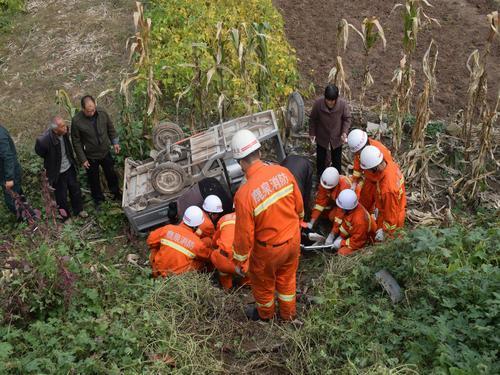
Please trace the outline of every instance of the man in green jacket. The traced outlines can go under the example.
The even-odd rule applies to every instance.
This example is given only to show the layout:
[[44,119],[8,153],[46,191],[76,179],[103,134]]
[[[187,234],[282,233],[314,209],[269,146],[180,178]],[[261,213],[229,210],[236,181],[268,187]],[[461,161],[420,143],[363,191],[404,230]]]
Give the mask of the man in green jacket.
[[12,213],[16,214],[16,209],[14,201],[9,191],[10,190],[22,195],[21,180],[21,167],[18,161],[16,149],[13,141],[7,129],[0,125],[0,183],[2,187],[5,202],[8,208]]
[[118,183],[118,178],[114,168],[114,161],[110,152],[110,147],[113,147],[115,154],[119,154],[120,148],[116,131],[108,114],[102,108],[96,108],[94,97],[87,95],[81,99],[81,106],[82,110],[73,117],[71,127],[71,137],[76,156],[79,162],[87,172],[88,181],[92,197],[97,208],[105,199],[100,185],[99,168],[102,167],[110,190],[113,195],[115,200],[121,200],[121,194]]

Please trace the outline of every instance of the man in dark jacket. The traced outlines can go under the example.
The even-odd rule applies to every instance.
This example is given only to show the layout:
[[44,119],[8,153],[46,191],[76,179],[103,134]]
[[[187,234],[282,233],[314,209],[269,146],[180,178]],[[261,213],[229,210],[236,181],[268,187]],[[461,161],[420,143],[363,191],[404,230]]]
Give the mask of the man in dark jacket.
[[5,202],[8,208],[12,213],[16,214],[16,208],[15,203],[9,191],[11,190],[22,196],[21,179],[21,167],[18,161],[16,149],[12,139],[7,129],[0,125],[0,183],[2,187]]
[[313,171],[312,163],[306,157],[297,155],[289,155],[279,164],[288,169],[294,176],[300,189],[302,196],[304,204],[305,220],[309,220],[310,208],[310,201],[312,185]]
[[317,144],[317,178],[319,179],[325,168],[327,167],[326,162],[328,149],[331,149],[332,166],[336,168],[341,174],[342,144],[346,142],[351,122],[351,115],[348,103],[343,98],[339,98],[339,89],[334,85],[328,85],[325,89],[324,96],[316,100],[311,111],[309,123],[309,134],[312,142]]
[[117,134],[109,116],[102,108],[96,108],[95,100],[92,96],[86,95],[81,100],[81,106],[82,110],[76,114],[72,120],[71,131],[71,136],[77,159],[82,166],[87,170],[87,175],[92,197],[97,208],[105,199],[101,189],[99,174],[99,167],[102,167],[110,190],[113,195],[115,200],[121,200],[121,194],[118,183],[118,178],[114,168],[114,162],[110,152],[110,147],[112,144],[115,154],[120,153],[120,147]]
[[67,197],[69,191],[72,209],[75,216],[86,217],[89,215],[83,209],[82,195],[76,172],[77,167],[71,143],[68,134],[68,128],[65,122],[60,116],[56,116],[52,121],[48,130],[36,140],[35,149],[36,153],[44,159],[44,165],[49,183],[55,190],[55,197],[58,208],[65,211],[60,213],[65,221],[70,215]]

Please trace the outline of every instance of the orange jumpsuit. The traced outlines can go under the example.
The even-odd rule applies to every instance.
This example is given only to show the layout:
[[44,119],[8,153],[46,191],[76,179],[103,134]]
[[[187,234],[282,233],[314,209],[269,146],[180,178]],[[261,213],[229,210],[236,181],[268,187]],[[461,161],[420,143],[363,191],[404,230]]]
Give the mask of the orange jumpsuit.
[[204,211],[203,210],[204,219],[203,223],[197,228],[196,233],[208,247],[212,247],[212,240],[215,232],[215,228],[213,223],[211,219],[208,214]]
[[236,274],[235,269],[236,265],[233,261],[233,252],[232,248],[234,240],[235,224],[236,215],[234,213],[230,213],[219,219],[213,240],[213,244],[217,247],[212,251],[210,259],[212,263],[218,271],[219,275],[219,279],[224,289],[230,289],[233,284],[233,275]]
[[404,182],[404,178],[398,166],[395,162],[390,162],[382,172],[379,172],[379,177],[376,183],[375,206],[379,211],[377,219],[377,227],[383,229],[385,233],[390,234],[397,228],[404,227],[406,202],[406,194]]
[[365,246],[367,242],[373,240],[377,228],[375,219],[366,209],[361,203],[356,208],[344,216],[342,223],[339,228],[340,235],[342,239],[338,253],[341,255],[348,255]]
[[[344,216],[342,209],[336,207],[336,200],[341,191],[352,187],[352,182],[350,178],[346,176],[340,176],[339,182],[335,188],[331,189],[325,189],[322,185],[318,185],[318,190],[314,207],[311,215],[311,219],[317,220],[319,216],[325,212],[332,223],[333,223],[332,232],[338,232],[338,228],[342,220],[343,214]],[[359,197],[359,190],[357,187],[356,192]]]
[[246,172],[247,182],[239,188],[234,198],[236,213],[235,240],[233,247],[233,257],[237,262],[242,263],[246,261],[251,252],[249,264],[249,277],[259,316],[263,319],[269,319],[274,316],[275,306],[275,291],[279,300],[281,318],[288,320],[293,319],[296,313],[296,272],[298,267],[300,251],[300,221],[303,217],[304,210],[301,192],[295,179],[288,169],[277,165],[266,165],[260,161],[255,161]]
[[[367,208],[369,212],[373,211],[375,199],[375,190],[377,177],[375,173],[369,170],[362,170],[360,162],[360,151],[354,155],[353,178],[353,182],[358,183],[360,182],[362,176],[365,176],[361,184],[362,186],[360,196],[360,202]],[[387,163],[393,162],[391,151],[388,149],[380,142],[371,138],[368,138],[367,145],[371,145],[377,147],[382,152],[384,159]]]
[[167,225],[156,230],[150,233],[147,239],[147,243],[151,250],[150,259],[150,263],[152,267],[153,277],[163,276],[164,277],[171,274],[180,274],[185,272],[202,268],[204,264],[210,257],[210,250],[192,230],[192,229],[183,223],[176,225]]

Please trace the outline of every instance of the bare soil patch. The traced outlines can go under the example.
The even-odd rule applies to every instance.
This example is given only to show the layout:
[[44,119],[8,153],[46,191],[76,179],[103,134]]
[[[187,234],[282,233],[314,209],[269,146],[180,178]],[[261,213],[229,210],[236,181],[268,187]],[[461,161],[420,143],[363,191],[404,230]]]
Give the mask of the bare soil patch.
[[[125,49],[126,38],[133,32],[132,14],[134,2],[129,0],[91,0],[87,1],[67,0],[30,0],[27,6],[27,14],[19,14],[14,21],[12,31],[0,35],[0,122],[9,128],[11,132],[21,138],[27,137],[32,138],[45,129],[50,118],[58,109],[55,103],[55,90],[64,88],[76,102],[81,95],[90,94],[95,95],[108,88],[117,88],[120,77],[119,72],[127,65],[127,55]],[[117,113],[117,108],[110,95],[102,104],[109,108],[112,113]]]
[[[402,35],[403,23],[400,8],[390,14],[397,1],[374,0],[340,1],[336,0],[274,0],[273,2],[283,15],[285,22],[286,33],[290,43],[296,49],[299,60],[299,68],[303,78],[314,83],[317,94],[321,94],[337,55],[336,36],[338,22],[343,18],[359,27],[364,17],[377,16],[380,20],[385,31],[388,44],[385,53],[380,45],[372,51],[370,58],[375,83],[368,95],[366,102],[370,105],[376,104],[379,94],[386,98],[392,90],[391,79],[402,55]],[[468,77],[466,66],[467,58],[474,49],[482,50],[489,31],[486,15],[499,7],[500,2],[496,0],[432,0],[433,8],[428,8],[426,12],[429,16],[439,19],[441,26],[431,25],[419,34],[418,44],[413,63],[417,71],[417,92],[420,92],[422,79],[421,66],[422,58],[432,38],[436,41],[439,48],[439,57],[437,69],[438,91],[432,109],[436,118],[448,118],[465,106]],[[358,36],[352,33],[343,59],[354,99],[359,96],[362,76],[365,63],[361,40]],[[500,44],[497,38],[488,61],[489,92],[490,100],[494,99],[499,89],[500,67]]]

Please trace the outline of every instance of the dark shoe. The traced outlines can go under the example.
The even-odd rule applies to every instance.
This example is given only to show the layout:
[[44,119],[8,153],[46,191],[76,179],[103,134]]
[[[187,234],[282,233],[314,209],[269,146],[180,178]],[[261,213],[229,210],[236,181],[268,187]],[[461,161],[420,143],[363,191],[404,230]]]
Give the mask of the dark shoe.
[[265,321],[269,321],[269,319],[262,319],[259,314],[257,308],[253,305],[249,305],[245,307],[245,314],[248,319],[254,321],[260,321],[258,320]]

